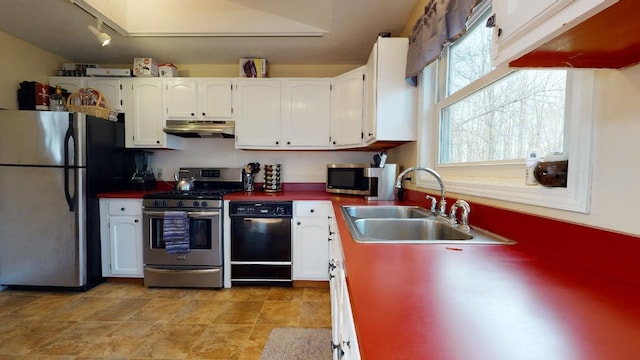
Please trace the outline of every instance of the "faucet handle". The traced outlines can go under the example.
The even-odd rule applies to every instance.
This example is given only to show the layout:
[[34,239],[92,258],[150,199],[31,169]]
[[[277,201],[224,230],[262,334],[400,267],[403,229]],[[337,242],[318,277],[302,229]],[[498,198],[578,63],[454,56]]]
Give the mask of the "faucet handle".
[[469,227],[468,222],[468,215],[471,211],[470,206],[465,200],[459,199],[451,206],[450,215],[450,219],[456,224],[456,213],[458,208],[461,208],[462,210],[460,226],[466,229],[470,228]]
[[436,198],[430,195],[426,195],[424,199],[428,201],[431,200],[430,211],[435,214],[436,212],[437,202]]

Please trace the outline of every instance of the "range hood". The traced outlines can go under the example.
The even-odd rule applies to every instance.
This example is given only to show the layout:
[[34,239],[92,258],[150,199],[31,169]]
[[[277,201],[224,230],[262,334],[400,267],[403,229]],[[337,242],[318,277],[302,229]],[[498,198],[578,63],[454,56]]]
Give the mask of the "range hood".
[[197,138],[233,138],[235,133],[235,121],[213,121],[191,120],[167,120],[164,130],[165,133],[182,137]]

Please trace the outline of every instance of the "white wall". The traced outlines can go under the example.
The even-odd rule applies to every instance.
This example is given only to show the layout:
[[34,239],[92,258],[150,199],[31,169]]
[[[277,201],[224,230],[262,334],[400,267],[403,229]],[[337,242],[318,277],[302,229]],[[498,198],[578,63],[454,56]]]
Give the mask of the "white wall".
[[[259,151],[239,150],[235,149],[234,140],[230,139],[200,138],[194,139],[185,139],[185,150],[156,150],[152,158],[154,169],[161,168],[163,172],[162,180],[173,180],[173,174],[181,167],[195,166],[200,167],[242,167],[250,162],[258,162],[262,165],[269,163],[282,163],[282,179],[283,183],[300,182],[317,182],[324,183],[326,175],[326,163],[372,163],[374,152],[340,151]],[[256,176],[256,183],[263,181],[263,171]]]
[[[640,183],[640,136],[640,64],[624,70],[601,70],[596,73],[595,104],[583,104],[594,109],[592,203],[590,215],[525,205],[457,194],[449,194],[455,198],[462,197],[477,203],[555,218],[590,226],[638,236],[640,232],[640,192],[638,184]],[[408,144],[391,151],[389,160],[399,163],[404,167],[415,166],[416,158],[416,146]]]
[[4,32],[0,31],[0,46],[2,53],[0,56],[0,108],[10,109],[14,110],[18,109],[17,96],[17,92],[20,82],[25,81],[34,81],[47,83],[48,76],[56,74],[56,72],[65,61],[65,59],[52,53],[39,48]]

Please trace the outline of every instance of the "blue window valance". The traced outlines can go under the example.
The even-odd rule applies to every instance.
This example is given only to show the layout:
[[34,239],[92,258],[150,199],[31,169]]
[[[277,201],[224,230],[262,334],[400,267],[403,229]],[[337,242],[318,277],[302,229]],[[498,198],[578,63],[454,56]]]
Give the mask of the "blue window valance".
[[466,24],[474,8],[483,0],[430,0],[425,6],[423,15],[416,21],[409,39],[406,73],[407,80],[415,84],[418,74],[428,65],[439,57],[445,44],[450,43],[460,38],[466,31]]

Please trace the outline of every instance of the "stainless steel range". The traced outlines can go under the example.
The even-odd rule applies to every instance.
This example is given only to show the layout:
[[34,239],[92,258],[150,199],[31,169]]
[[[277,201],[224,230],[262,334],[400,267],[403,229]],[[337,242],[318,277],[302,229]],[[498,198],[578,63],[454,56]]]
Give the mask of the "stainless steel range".
[[192,190],[163,192],[145,195],[143,199],[143,236],[145,243],[143,251],[144,269],[144,282],[147,287],[207,287],[218,288],[223,287],[223,274],[225,270],[223,266],[223,195],[230,192],[242,191],[243,185],[243,170],[239,168],[180,168],[182,175],[186,170],[193,179]]

